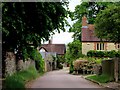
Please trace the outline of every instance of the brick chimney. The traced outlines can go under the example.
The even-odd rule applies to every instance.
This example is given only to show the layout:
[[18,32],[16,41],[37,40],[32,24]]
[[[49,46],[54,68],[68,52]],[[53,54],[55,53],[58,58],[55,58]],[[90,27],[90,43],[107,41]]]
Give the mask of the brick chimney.
[[50,39],[48,44],[52,44],[53,38],[52,36],[51,39]]
[[49,44],[52,44],[52,40],[49,40]]
[[87,18],[88,17],[84,16],[82,18],[82,26],[87,26],[88,24]]

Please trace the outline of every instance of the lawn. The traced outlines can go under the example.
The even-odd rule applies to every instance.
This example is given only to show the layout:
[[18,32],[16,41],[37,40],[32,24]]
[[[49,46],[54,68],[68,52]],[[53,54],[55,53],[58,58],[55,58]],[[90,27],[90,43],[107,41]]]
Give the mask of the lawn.
[[88,79],[101,83],[106,83],[114,80],[112,79],[114,78],[109,77],[111,76],[106,75],[102,74],[104,75],[96,75],[85,77]]

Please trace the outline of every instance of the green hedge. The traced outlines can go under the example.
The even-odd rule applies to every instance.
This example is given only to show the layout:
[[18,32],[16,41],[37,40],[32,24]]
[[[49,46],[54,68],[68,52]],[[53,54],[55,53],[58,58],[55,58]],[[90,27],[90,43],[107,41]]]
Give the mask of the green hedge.
[[87,56],[90,57],[110,57],[111,58],[116,57],[120,57],[120,51],[114,51],[116,50],[108,51],[101,51],[91,50],[87,52]]

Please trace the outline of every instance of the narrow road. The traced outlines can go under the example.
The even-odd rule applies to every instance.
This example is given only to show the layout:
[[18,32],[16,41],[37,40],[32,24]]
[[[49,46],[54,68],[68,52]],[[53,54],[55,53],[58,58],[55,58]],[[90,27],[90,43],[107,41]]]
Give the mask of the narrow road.
[[72,75],[68,74],[68,70],[64,69],[63,70],[53,71],[47,73],[41,77],[34,81],[32,83],[30,87],[31,88],[102,88],[102,87],[98,85],[83,78],[79,75]]

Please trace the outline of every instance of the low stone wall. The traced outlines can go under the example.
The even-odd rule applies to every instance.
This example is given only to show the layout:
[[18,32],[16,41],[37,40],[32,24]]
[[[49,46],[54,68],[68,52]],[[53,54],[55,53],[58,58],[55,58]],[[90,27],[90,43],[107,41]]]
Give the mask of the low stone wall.
[[7,52],[6,54],[6,58],[4,62],[5,63],[5,67],[3,67],[5,71],[4,70],[5,74],[4,73],[5,76],[10,75],[16,72],[16,59],[15,55],[11,52]]
[[17,65],[16,69],[17,71],[21,71],[26,69],[31,66],[35,66],[35,62],[32,60],[30,59],[26,61],[20,60],[18,61],[16,67]]
[[11,52],[7,52],[6,55],[6,59],[4,61],[5,64],[3,68],[4,71],[3,76],[5,77],[9,75],[11,75],[17,71],[21,71],[26,69],[31,66],[35,66],[35,61],[34,61],[30,59],[25,61],[21,60],[16,60],[16,58],[15,54]]

